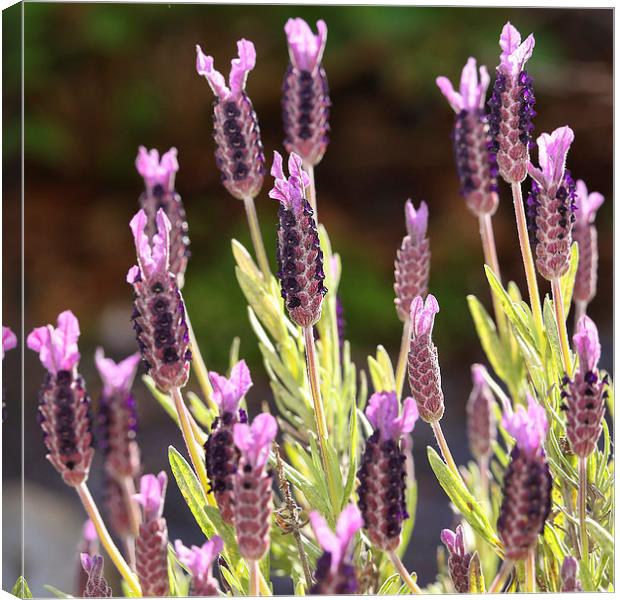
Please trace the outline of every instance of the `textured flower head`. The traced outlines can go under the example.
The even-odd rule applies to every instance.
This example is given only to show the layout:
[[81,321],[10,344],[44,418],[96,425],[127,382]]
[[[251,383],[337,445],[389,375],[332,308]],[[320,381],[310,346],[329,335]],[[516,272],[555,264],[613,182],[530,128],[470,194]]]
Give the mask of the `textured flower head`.
[[411,309],[412,335],[414,339],[423,336],[430,336],[433,328],[435,315],[439,312],[439,306],[437,300],[432,294],[428,294],[425,300],[419,295],[411,302]]
[[302,210],[305,194],[304,190],[310,183],[309,177],[302,167],[302,158],[295,153],[290,153],[288,163],[289,176],[287,179],[283,170],[283,160],[281,155],[276,151],[274,151],[274,157],[271,170],[271,174],[274,178],[274,186],[269,192],[270,197],[279,201],[287,208],[296,213]]
[[230,378],[227,378],[213,371],[209,372],[209,378],[213,388],[213,399],[219,407],[220,413],[224,413],[228,412],[233,413],[238,410],[240,400],[243,398],[252,385],[250,372],[244,360],[240,360],[231,370]]
[[347,554],[351,543],[356,533],[363,525],[363,518],[357,506],[353,504],[349,504],[340,514],[337,521],[335,535],[332,531],[325,520],[318,512],[314,511],[309,514],[310,522],[316,538],[323,550],[331,554],[331,562],[330,569],[332,573],[336,572],[340,564]]
[[168,272],[169,264],[169,249],[171,224],[163,209],[159,209],[156,215],[157,234],[153,235],[151,241],[145,231],[148,220],[146,213],[141,209],[131,220],[130,225],[134,238],[137,253],[138,265],[132,266],[127,275],[127,283],[134,283],[141,274],[147,279],[156,274],[163,274]]
[[588,224],[593,223],[595,218],[596,213],[604,201],[603,195],[598,192],[593,192],[589,193],[586,185],[583,180],[577,180],[576,185],[576,190],[575,203],[577,208],[575,214],[577,223]]
[[141,477],[140,484],[140,492],[132,497],[143,507],[145,521],[149,521],[160,518],[163,513],[164,500],[167,484],[167,474],[162,470],[158,475],[148,474]]
[[237,98],[244,92],[247,78],[249,72],[254,69],[256,62],[256,53],[255,48],[252,42],[244,39],[237,41],[238,57],[232,60],[228,86],[223,75],[214,68],[214,61],[212,56],[205,55],[202,51],[200,46],[196,45],[197,58],[196,63],[196,67],[198,74],[205,77],[215,95],[222,100],[227,100]]
[[436,83],[442,93],[446,98],[455,112],[459,113],[464,110],[469,112],[473,111],[477,111],[483,108],[490,79],[486,66],[481,66],[477,70],[476,58],[470,57],[467,62],[462,71],[460,83],[459,92],[455,91],[452,84],[448,78],[443,76],[437,77]]
[[17,338],[13,331],[9,328],[4,326],[2,328],[2,358],[4,357],[4,353],[8,350],[15,348],[17,345]]
[[404,400],[403,403],[402,413],[399,417],[399,403],[395,392],[377,392],[372,395],[365,413],[368,419],[374,428],[380,432],[381,439],[398,441],[403,434],[409,433],[413,430],[415,423],[418,418],[418,410],[415,401],[411,397]]
[[307,23],[302,18],[290,18],[285,25],[285,31],[287,38],[291,63],[299,70],[312,72],[321,62],[327,38],[327,27],[324,21],[320,20],[316,23],[318,34],[314,34]]
[[414,243],[420,243],[425,237],[427,232],[428,222],[428,205],[422,200],[417,211],[409,198],[405,205],[406,230],[408,234]]
[[223,540],[219,536],[215,535],[200,547],[193,545],[189,548],[183,545],[180,539],[175,541],[175,550],[178,558],[189,570],[195,578],[200,578],[211,574],[212,565],[217,556],[223,549],[224,545]]
[[462,526],[458,525],[455,532],[448,529],[441,530],[440,538],[441,540],[447,548],[450,554],[463,557],[466,554],[464,540],[464,535]]
[[527,412],[522,406],[518,406],[516,410],[510,414],[504,414],[502,422],[504,428],[514,438],[519,449],[530,455],[536,453],[542,446],[548,430],[548,422],[544,407],[537,402],[533,397],[528,394],[528,407]]
[[528,164],[528,173],[539,185],[551,195],[554,195],[558,187],[562,182],[564,177],[566,158],[571,145],[574,140],[574,134],[571,128],[566,126],[555,129],[551,134],[545,133],[538,137],[537,142],[539,153],[539,162],[540,168],[536,168],[530,161]]
[[71,311],[67,309],[58,316],[56,329],[51,325],[35,328],[29,335],[27,339],[27,348],[39,353],[40,360],[44,367],[53,375],[62,370],[70,371],[76,366],[80,358],[77,344],[80,333],[78,320]]
[[110,394],[115,392],[128,393],[132,385],[141,356],[139,352],[131,355],[118,363],[109,358],[105,357],[103,349],[99,347],[96,351],[95,356],[95,362],[104,386],[104,394]]
[[521,36],[518,30],[508,22],[503,27],[499,43],[502,51],[500,55],[500,64],[499,68],[508,75],[515,78],[521,73],[526,62],[531,58],[535,44],[534,34],[530,34],[522,44],[521,41]]
[[579,357],[580,368],[583,372],[594,371],[597,367],[601,352],[601,347],[597,328],[593,321],[585,314],[579,320],[577,324],[576,331],[573,337],[573,342]]
[[267,413],[261,413],[253,421],[251,426],[243,423],[236,423],[233,430],[233,436],[234,442],[244,456],[245,460],[255,468],[260,468],[264,466],[267,461],[271,445],[277,434],[277,424],[275,418],[271,415]]
[[177,149],[173,147],[161,156],[161,160],[157,149],[148,150],[143,146],[139,146],[138,155],[135,162],[138,173],[143,177],[147,191],[152,192],[156,186],[161,186],[164,193],[173,191],[175,176],[179,168],[177,157]]

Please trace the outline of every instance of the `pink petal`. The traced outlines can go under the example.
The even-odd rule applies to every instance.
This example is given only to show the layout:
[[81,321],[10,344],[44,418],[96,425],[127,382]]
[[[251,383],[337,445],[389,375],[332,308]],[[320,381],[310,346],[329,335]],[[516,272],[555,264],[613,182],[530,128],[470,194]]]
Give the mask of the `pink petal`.
[[310,523],[317,541],[322,549],[331,554],[331,570],[335,571],[341,560],[341,545],[338,539],[331,530],[323,517],[316,511],[312,511],[309,515]]
[[464,108],[464,101],[461,95],[455,91],[453,86],[449,79],[444,76],[436,77],[436,84],[455,112],[458,113]]
[[538,449],[542,447],[548,428],[548,423],[544,407],[537,402],[533,397],[528,394],[528,407],[527,411],[520,405],[511,415],[504,414],[502,422],[503,426],[510,435],[515,438],[516,442],[520,449],[528,453],[535,453]]
[[411,304],[411,318],[413,326],[413,330],[412,335],[416,337],[431,335],[433,326],[435,314],[439,313],[439,306],[437,300],[432,294],[428,294],[425,301],[419,296],[414,299]]
[[238,54],[238,58],[231,60],[231,69],[229,79],[229,83],[231,95],[237,95],[243,92],[245,87],[248,73],[254,69],[256,61],[256,52],[253,43],[244,39],[237,41]]
[[54,337],[54,347],[59,367],[64,370],[71,370],[75,364],[79,361],[80,355],[78,349],[78,340],[80,335],[79,322],[73,313],[69,310],[63,312],[58,316],[56,334]]
[[410,199],[406,201],[405,209],[406,227],[408,234],[414,243],[419,243],[425,238],[428,225],[428,207],[426,203],[422,201],[417,211]]
[[99,347],[96,351],[95,356],[95,362],[101,378],[104,384],[104,390],[108,393],[112,393],[116,391],[123,393],[129,393],[141,357],[141,353],[135,353],[126,358],[118,363],[109,358],[105,358],[103,349]]
[[130,268],[127,273],[126,278],[127,283],[132,284],[133,284],[140,279],[141,275],[141,274],[139,266],[135,265],[131,267]]
[[297,18],[288,20],[285,26],[285,31],[289,48],[289,52],[291,63],[298,69],[312,72],[321,62],[327,38],[327,27],[323,19],[317,22],[318,35],[315,36],[307,23],[302,18]]
[[10,328],[3,326],[2,329],[2,357],[4,357],[4,353],[8,350],[15,348],[17,345],[17,338]]
[[89,519],[84,522],[82,533],[82,538],[88,542],[94,542],[97,538],[97,533],[94,525],[92,521]]
[[359,509],[355,504],[350,504],[343,509],[338,518],[336,526],[336,534],[340,543],[341,553],[341,557],[346,554],[350,544],[358,530],[363,526],[363,519]]
[[601,347],[597,328],[594,322],[587,315],[583,315],[579,320],[577,325],[576,332],[573,337],[573,342],[576,350],[579,356],[580,369],[584,372],[593,371],[597,368],[601,353]]
[[224,100],[230,96],[231,92],[226,85],[225,79],[221,73],[216,70],[215,71],[213,57],[205,55],[202,51],[200,46],[196,45],[197,60],[196,61],[196,69],[199,75],[205,77],[215,95]]
[[474,386],[478,387],[487,386],[485,375],[487,371],[484,365],[475,363],[471,367],[471,375]]
[[246,395],[246,394],[252,385],[251,375],[246,363],[244,360],[240,360],[231,370],[230,381],[235,386],[236,394],[239,399]]
[[456,546],[455,541],[456,543],[456,534],[449,529],[443,529],[440,534],[440,538],[442,542],[447,548],[450,554],[455,554]]
[[412,431],[419,416],[417,405],[413,398],[409,397],[403,401],[401,416],[396,420],[395,424],[398,429],[400,435],[408,434]]
[[507,56],[513,53],[517,49],[521,42],[521,36],[518,30],[508,21],[504,26],[501,33],[499,42],[502,54]]

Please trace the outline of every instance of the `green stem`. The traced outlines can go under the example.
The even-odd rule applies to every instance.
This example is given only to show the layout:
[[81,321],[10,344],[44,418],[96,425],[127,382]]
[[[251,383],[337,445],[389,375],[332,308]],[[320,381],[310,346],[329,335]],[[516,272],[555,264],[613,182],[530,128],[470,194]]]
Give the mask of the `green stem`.
[[248,560],[249,568],[249,592],[248,596],[252,597],[256,597],[260,596],[259,587],[260,587],[259,580],[259,570],[258,561],[254,560]]
[[587,478],[587,457],[579,457],[578,467],[579,475],[578,504],[579,521],[580,543],[581,557],[583,560],[587,559],[589,551],[588,537],[586,524],[587,504],[587,487],[588,483]]
[[251,237],[255,252],[258,264],[263,275],[265,282],[270,281],[271,273],[269,263],[265,249],[256,211],[254,200],[251,196],[245,196],[243,200]]
[[530,550],[525,560],[525,592],[530,593],[535,593],[536,589],[535,580],[535,548]]
[[570,377],[572,373],[572,367],[570,355],[570,349],[566,325],[566,320],[561,285],[559,278],[555,278],[551,281],[553,301],[556,317],[558,332],[562,354],[562,359],[565,372]]
[[461,481],[465,486],[457,466],[450,451],[439,421],[432,421],[431,425],[444,460],[450,469]]
[[410,590],[412,594],[422,594],[422,591],[415,581],[411,576],[399,557],[398,557],[394,550],[387,552],[388,556],[404,582]]
[[502,564],[496,576],[489,589],[488,588],[488,593],[500,593],[508,576],[509,576],[514,564],[513,560],[507,559]]
[[397,396],[400,400],[402,394],[407,364],[408,353],[411,337],[411,321],[408,317],[403,324],[403,331],[399,355],[396,372],[396,390]]

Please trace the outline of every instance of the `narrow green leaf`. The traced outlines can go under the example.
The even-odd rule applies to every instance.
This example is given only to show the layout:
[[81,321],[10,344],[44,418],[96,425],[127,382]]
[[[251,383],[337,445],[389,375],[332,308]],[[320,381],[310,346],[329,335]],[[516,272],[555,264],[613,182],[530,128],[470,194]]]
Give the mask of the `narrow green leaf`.
[[576,273],[578,268],[579,254],[578,244],[575,240],[571,247],[570,263],[568,271],[560,278],[560,285],[562,294],[564,309],[564,314],[568,315],[570,309],[574,287]]
[[[57,598],[74,598],[74,596],[62,591],[57,588],[53,586],[45,583],[42,587],[51,593]],[[25,596],[18,596],[24,598],[32,598],[32,595],[27,595]],[[12,593],[14,595],[18,595],[13,592]],[[30,593],[29,591],[28,589],[28,593]]]
[[377,361],[381,368],[384,386],[383,391],[395,390],[396,388],[394,371],[392,362],[385,348],[381,344],[377,348]]
[[479,594],[486,593],[486,588],[483,574],[481,568],[480,560],[477,550],[471,557],[468,569],[469,589],[469,593],[474,594]]
[[[19,576],[14,585],[12,589],[11,594],[20,598],[31,598],[33,597],[26,580],[23,576]],[[68,597],[67,595],[63,597]]]
[[555,317],[555,313],[552,302],[548,296],[546,296],[543,305],[543,319],[547,337],[551,348],[553,358],[553,362],[556,374],[563,371],[562,354],[558,330],[557,322]]
[[427,446],[427,453],[429,462],[440,484],[459,512],[468,523],[499,553],[501,552],[501,544],[480,505],[468,491],[461,480],[451,471],[432,447]]
[[348,503],[352,493],[356,475],[357,467],[357,454],[358,438],[357,415],[357,411],[355,403],[355,399],[352,395],[352,399],[350,415],[350,441],[348,457],[349,455],[349,467],[343,493],[342,501],[340,509],[341,511]]

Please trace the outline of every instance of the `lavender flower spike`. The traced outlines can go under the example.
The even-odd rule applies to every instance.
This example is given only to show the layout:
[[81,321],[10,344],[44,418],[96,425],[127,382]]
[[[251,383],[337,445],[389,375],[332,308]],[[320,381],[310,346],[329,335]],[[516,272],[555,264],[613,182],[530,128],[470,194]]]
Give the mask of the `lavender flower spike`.
[[290,63],[285,75],[282,88],[283,93],[282,104],[283,121],[286,137],[283,143],[288,153],[294,152],[301,156],[305,165],[314,167],[321,161],[328,144],[330,98],[326,74],[321,64],[327,37],[327,27],[324,21],[320,20],[316,23],[318,34],[314,35],[306,22],[300,18],[288,20],[285,26],[290,58]]
[[213,398],[219,409],[219,415],[213,422],[210,434],[205,445],[205,454],[207,474],[223,520],[232,525],[234,518],[233,506],[234,502],[233,488],[234,478],[239,460],[239,452],[233,441],[233,429],[236,423],[247,423],[247,415],[244,410],[239,408],[240,402],[252,385],[250,373],[245,361],[241,360],[232,368],[230,379],[210,371],[209,376],[213,389]]
[[234,521],[240,555],[250,560],[261,560],[269,547],[272,506],[271,473],[265,470],[271,445],[277,434],[277,424],[274,417],[266,413],[262,413],[255,418],[251,426],[243,423],[235,423],[233,431],[234,442],[240,452],[239,464],[234,479]]
[[535,248],[536,266],[540,274],[550,281],[563,275],[569,270],[573,223],[575,219],[575,184],[569,171],[565,169],[566,156],[574,138],[572,128],[565,126],[557,129],[550,134],[543,133],[538,139],[539,157],[540,168],[535,167],[532,163],[528,163],[528,172],[533,181],[531,191],[527,200],[527,213],[531,238]]
[[189,570],[192,576],[190,591],[190,595],[202,597],[219,595],[219,585],[217,579],[213,577],[212,570],[212,566],[218,555],[223,549],[224,545],[223,541],[219,536],[215,535],[200,547],[194,545],[190,548],[184,546],[180,540],[176,540],[175,545],[175,550],[178,558]]
[[323,283],[325,276],[323,268],[323,253],[320,248],[320,243],[313,211],[305,197],[304,191],[309,182],[308,176],[302,168],[302,159],[297,155],[291,152],[288,163],[289,178],[284,175],[281,155],[276,150],[271,171],[274,180],[274,186],[269,192],[270,197],[280,202],[279,214],[277,260],[279,269],[277,275],[281,283],[281,292],[291,319],[301,327],[310,327],[320,319],[323,296],[328,292]]
[[363,525],[363,520],[357,506],[350,504],[342,510],[337,522],[335,535],[330,529],[324,518],[316,511],[311,512],[309,517],[316,539],[322,548],[323,553],[318,560],[314,577],[316,584],[309,590],[310,594],[332,595],[339,594],[356,594],[359,590],[356,572],[351,559],[351,547],[354,536]]
[[450,576],[456,591],[459,593],[469,593],[469,564],[472,556],[465,549],[463,526],[459,524],[456,528],[456,532],[446,529],[442,530],[440,538],[449,551],[448,565]]
[[598,259],[597,230],[594,224],[596,213],[604,201],[604,197],[598,192],[589,193],[584,180],[577,180],[575,200],[576,208],[575,214],[576,218],[573,231],[573,239],[578,242],[579,254],[579,259],[573,295],[573,299],[576,304],[580,303],[585,307],[596,296]]
[[479,77],[475,58],[470,58],[462,71],[459,92],[455,91],[450,81],[445,77],[439,77],[435,80],[439,88],[457,114],[453,134],[454,152],[461,192],[469,209],[477,216],[488,214],[492,215],[496,210],[499,202],[497,180],[498,171],[495,152],[489,150],[491,141],[487,119],[484,109],[486,94],[490,79],[486,66],[479,67]]
[[399,546],[403,520],[409,518],[406,508],[406,457],[401,448],[402,437],[412,431],[418,416],[418,412],[415,401],[410,397],[403,401],[402,414],[399,417],[399,403],[395,391],[374,393],[371,397],[366,411],[366,415],[375,432],[368,438],[358,474],[360,484],[358,489],[359,505],[364,522],[364,526],[373,545],[385,551],[395,550]]
[[117,364],[111,359],[105,358],[103,348],[98,348],[95,355],[95,362],[103,383],[103,387],[98,418],[100,429],[100,441],[105,453],[105,471],[112,477],[118,480],[137,477],[140,470],[140,457],[138,445],[136,441],[137,418],[136,403],[131,391],[133,381],[140,358],[140,353],[136,353],[126,358]]
[[538,535],[542,532],[551,507],[551,490],[552,480],[545,454],[543,444],[548,428],[548,423],[544,408],[535,401],[532,397],[528,395],[528,407],[527,411],[520,405],[514,413],[504,415],[503,425],[507,432],[515,438],[516,444],[511,453],[511,461],[504,476],[503,495],[497,526],[500,538],[504,545],[506,558],[514,560],[524,559],[537,542]]
[[598,366],[601,350],[597,328],[593,321],[585,315],[579,319],[573,341],[576,350],[579,357],[579,366],[572,380],[566,376],[563,380],[563,390],[560,394],[564,400],[563,408],[566,412],[567,422],[567,436],[574,454],[582,458],[586,458],[594,451],[602,431],[602,422],[605,410],[605,401],[608,395],[607,386],[607,377],[601,378],[598,370]]
[[411,302],[411,311],[412,333],[408,357],[408,373],[410,386],[413,396],[416,401],[420,417],[426,422],[438,421],[442,418],[444,410],[444,398],[441,386],[441,376],[436,345],[433,344],[431,337],[435,314],[439,313],[439,306],[435,297],[430,293],[424,301],[419,295]]
[[532,34],[521,44],[521,35],[509,22],[504,25],[500,38],[501,55],[494,86],[488,105],[492,152],[496,154],[499,172],[507,183],[519,183],[525,179],[530,147],[532,139],[535,98],[532,79],[524,69],[525,64],[531,57],[536,43]]
[[578,577],[578,562],[573,556],[566,556],[562,564],[560,575],[561,583],[561,592],[579,592],[583,591],[582,585]]
[[166,521],[162,516],[167,482],[167,475],[163,470],[157,476],[150,474],[142,476],[140,484],[140,493],[132,496],[143,508],[143,519],[139,529],[139,535],[136,541],[136,570],[144,596],[151,596],[160,597],[169,595],[169,586],[167,564],[167,557],[168,533]]
[[98,554],[90,555],[86,553],[82,553],[80,557],[82,566],[87,575],[87,581],[83,591],[83,598],[107,598],[112,597],[112,589],[107,582],[103,574],[104,560],[102,556]]
[[48,372],[39,393],[39,421],[44,433],[44,441],[48,451],[47,458],[61,475],[64,482],[71,486],[77,486],[87,480],[94,452],[92,445],[91,422],[89,411],[90,403],[83,379],[76,370],[80,357],[77,343],[80,333],[78,320],[71,311],[65,311],[58,316],[56,328],[51,325],[35,328],[27,337],[27,347],[39,353],[41,362]]
[[469,444],[472,455],[478,460],[487,461],[491,452],[491,446],[496,437],[496,424],[493,410],[494,398],[485,378],[486,368],[480,364],[472,364],[471,371],[473,386],[467,405],[467,427]]
[[147,214],[148,222],[146,229],[149,239],[157,232],[156,221],[157,211],[162,208],[171,222],[170,241],[170,261],[169,270],[178,277],[179,287],[183,287],[184,277],[189,255],[189,246],[188,227],[185,210],[180,196],[175,190],[175,175],[179,168],[176,148],[172,148],[161,156],[161,161],[157,149],[147,150],[144,146],[140,146],[136,160],[136,169],[143,178],[145,183],[145,191],[139,198],[140,205]]
[[189,335],[185,315],[185,307],[175,276],[169,272],[169,237],[171,225],[163,210],[159,209],[156,216],[157,232],[150,241],[145,232],[147,216],[144,210],[140,210],[131,221],[130,226],[134,236],[138,260],[138,265],[132,267],[127,274],[127,281],[133,286],[135,295],[132,319],[139,347],[146,367],[160,390],[168,393],[172,388],[184,386],[188,381],[191,355],[189,348]]
[[9,327],[2,326],[2,358],[4,358],[4,353],[8,350],[15,348],[17,345],[17,338],[13,331]]
[[214,132],[216,165],[220,171],[223,184],[231,195],[242,201],[245,197],[255,198],[261,189],[265,172],[265,162],[257,117],[250,100],[245,91],[245,87],[248,74],[254,67],[256,62],[256,52],[252,42],[242,39],[237,42],[238,58],[232,60],[228,87],[222,74],[215,70],[213,57],[205,55],[197,44],[196,48],[197,56],[196,67],[198,74],[206,78],[215,96],[214,109]]
[[404,322],[409,318],[412,300],[417,296],[425,296],[427,292],[430,267],[430,243],[427,236],[428,218],[428,205],[422,200],[417,211],[409,198],[405,205],[405,218],[407,235],[404,237],[395,262],[395,279],[394,288],[396,296],[395,304],[399,318]]
[[85,597],[85,589],[89,579],[89,573],[82,567],[81,557],[84,553],[90,556],[97,554],[99,549],[98,537],[94,525],[89,518],[84,524],[82,530],[82,536],[77,548],[77,552],[79,561],[76,580],[76,596],[81,597]]

